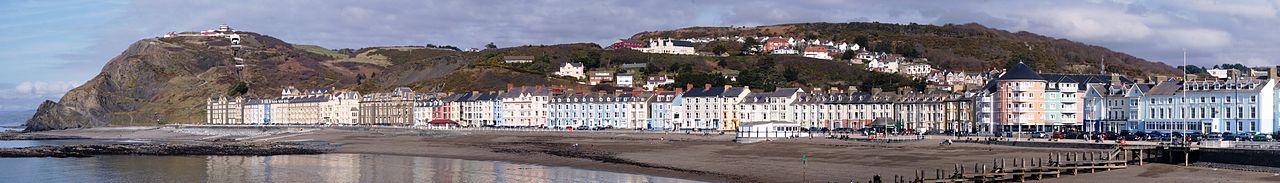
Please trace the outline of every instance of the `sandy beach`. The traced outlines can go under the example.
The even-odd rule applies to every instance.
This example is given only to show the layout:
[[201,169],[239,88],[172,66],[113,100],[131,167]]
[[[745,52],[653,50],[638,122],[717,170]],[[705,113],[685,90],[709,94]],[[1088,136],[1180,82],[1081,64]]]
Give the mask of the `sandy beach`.
[[[958,163],[971,167],[975,163],[989,164],[996,158],[1023,158],[1044,157],[1050,152],[1081,152],[1102,150],[1031,148],[961,143],[940,147],[938,139],[898,143],[880,143],[818,139],[788,139],[748,144],[732,143],[732,135],[636,132],[442,130],[423,130],[376,128],[298,128],[263,130],[256,129],[224,131],[185,127],[178,128],[170,127],[124,127],[46,131],[38,134],[75,136],[104,139],[134,139],[168,141],[203,140],[230,138],[246,141],[325,141],[340,146],[334,153],[363,153],[503,161],[653,175],[717,182],[864,182],[878,174],[890,179],[895,175],[909,175],[918,170],[926,170],[931,177],[934,169],[950,170]],[[1131,166],[1126,169],[1048,179],[1042,182],[1280,182],[1280,176],[1268,173],[1179,166],[1164,164],[1149,164],[1144,166]],[[801,162],[801,156],[809,157],[807,163]]]

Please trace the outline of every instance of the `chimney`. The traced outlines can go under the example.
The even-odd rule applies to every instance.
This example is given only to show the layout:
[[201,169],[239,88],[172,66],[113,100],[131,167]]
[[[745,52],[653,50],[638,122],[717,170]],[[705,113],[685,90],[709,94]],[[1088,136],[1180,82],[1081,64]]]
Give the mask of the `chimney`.
[[506,88],[508,90],[514,89],[513,88],[513,84],[511,83],[507,83]]
[[704,90],[709,90],[712,86],[710,83],[704,83]]
[[1154,84],[1159,84],[1164,82],[1168,80],[1168,76],[1156,76],[1156,80],[1155,80]]
[[859,92],[858,88],[855,86],[848,86],[848,89],[846,91],[849,93],[855,93]]
[[871,89],[871,93],[874,95],[878,94],[884,91],[883,90],[883,89],[878,87],[874,87],[872,88]]
[[675,92],[678,93],[683,93],[684,91],[684,89],[682,88],[675,88]]
[[1111,81],[1113,84],[1117,84],[1121,83],[1120,77],[1118,73],[1110,73],[1110,77]]
[[727,84],[725,85],[724,86],[724,87],[726,90],[733,87],[732,85]]
[[1277,75],[1277,70],[1276,66],[1270,66],[1272,67],[1268,67],[1268,78],[1269,80],[1273,80],[1276,79]]
[[687,91],[692,91],[693,85],[692,83],[687,83],[685,89]]

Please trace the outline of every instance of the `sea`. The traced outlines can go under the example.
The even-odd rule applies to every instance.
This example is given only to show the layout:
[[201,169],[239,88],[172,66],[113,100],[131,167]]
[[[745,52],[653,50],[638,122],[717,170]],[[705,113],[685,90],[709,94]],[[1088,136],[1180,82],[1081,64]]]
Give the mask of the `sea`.
[[[564,167],[535,165],[495,161],[483,161],[441,158],[362,154],[322,154],[316,155],[238,156],[130,156],[124,155],[98,156],[87,158],[0,158],[0,182],[517,182],[521,183],[560,182],[664,182],[679,183],[699,181],[658,176],[622,173]],[[16,147],[72,143],[67,141],[0,141],[0,147]]]

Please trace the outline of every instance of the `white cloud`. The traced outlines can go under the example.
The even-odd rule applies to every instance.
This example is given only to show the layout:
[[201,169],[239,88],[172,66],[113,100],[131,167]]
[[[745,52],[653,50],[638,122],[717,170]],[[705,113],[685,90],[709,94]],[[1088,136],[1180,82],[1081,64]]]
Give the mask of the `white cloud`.
[[1066,38],[1075,39],[1084,39],[1121,42],[1145,39],[1156,32],[1149,24],[1162,21],[1157,17],[1147,17],[1125,13],[1123,9],[1087,6],[1080,7],[1044,7],[1013,13],[1017,16],[1026,18],[1025,28],[1041,33],[1062,35]]
[[1206,13],[1213,13],[1239,16],[1248,18],[1263,19],[1272,19],[1277,17],[1277,7],[1274,1],[1257,1],[1233,0],[1231,1],[1192,1],[1184,3],[1171,3],[1182,7]]
[[1232,36],[1227,32],[1218,30],[1201,28],[1183,28],[1181,29],[1170,29],[1159,32],[1160,36],[1159,41],[1165,44],[1158,44],[1158,46],[1167,49],[1177,49],[1182,48],[1204,50],[1216,50],[1224,48],[1232,43]]
[[56,94],[60,95],[80,85],[78,82],[64,81],[55,82],[35,81],[26,81],[28,82],[23,82],[15,86],[14,90],[21,94],[37,94],[41,95],[48,94]]

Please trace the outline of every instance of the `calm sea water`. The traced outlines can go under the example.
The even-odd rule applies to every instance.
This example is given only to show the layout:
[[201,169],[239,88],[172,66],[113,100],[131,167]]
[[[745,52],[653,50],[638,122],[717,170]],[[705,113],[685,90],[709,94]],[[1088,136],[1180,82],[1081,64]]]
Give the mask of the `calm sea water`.
[[492,161],[478,161],[454,159],[384,155],[344,154],[324,154],[320,155],[242,156],[100,156],[89,158],[0,158],[0,182],[515,182],[520,183],[559,182],[698,182],[694,181],[664,177],[578,169],[566,167],[553,167]]
[[0,148],[16,148],[36,146],[47,145],[60,145],[83,144],[112,144],[135,143],[147,143],[147,141],[121,140],[92,140],[79,139],[75,140],[0,140]]

